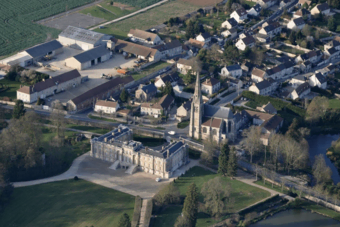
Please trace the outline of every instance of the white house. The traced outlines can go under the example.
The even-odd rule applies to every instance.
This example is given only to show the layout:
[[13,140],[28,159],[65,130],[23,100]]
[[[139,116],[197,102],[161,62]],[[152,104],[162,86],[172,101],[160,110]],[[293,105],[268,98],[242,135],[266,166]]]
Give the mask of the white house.
[[306,19],[310,19],[311,18],[311,14],[310,11],[306,10],[308,9],[303,8],[297,11],[293,14],[293,18],[306,17],[308,18]]
[[228,38],[228,37],[232,39],[236,37],[237,35],[237,30],[236,28],[232,28],[228,30],[222,32],[221,35],[226,38]]
[[293,19],[287,24],[287,28],[293,30],[299,30],[304,29],[302,28],[306,25],[305,24],[304,20],[300,17],[298,18]]
[[247,12],[244,8],[240,8],[236,10],[232,13],[231,13],[230,17],[235,19],[238,23],[240,23],[247,19]]
[[324,3],[320,4],[319,4],[314,7],[311,11],[312,16],[313,15],[316,15],[322,13],[323,15],[330,16],[331,14],[330,8],[327,2]]
[[211,95],[219,91],[220,87],[220,81],[214,78],[208,78],[210,79],[206,79],[202,84],[201,82],[201,88],[202,92],[206,93],[207,94]]
[[306,78],[305,77],[301,75],[296,75],[298,76],[293,77],[290,81],[291,86],[294,88],[296,88],[302,84],[304,84],[306,82]]
[[[177,68],[178,72],[184,74],[188,74],[186,73],[190,70],[193,70],[193,61],[191,60],[189,60],[181,58],[177,61]],[[192,74],[195,74],[195,72],[192,72]]]
[[205,32],[206,33],[200,33],[197,37],[196,35],[196,40],[200,41],[201,42],[205,42],[203,43],[207,44],[211,42],[211,35],[209,33]]
[[170,73],[161,75],[155,78],[155,82],[154,85],[158,88],[164,87],[168,81],[169,82],[170,82],[172,86],[176,86],[180,78],[177,72],[173,72],[175,73]]
[[154,33],[148,32],[138,29],[130,29],[129,34],[128,32],[128,37],[130,37],[131,41],[136,42],[140,42],[153,45],[158,45],[162,43],[162,41],[160,37],[156,34]]
[[107,114],[111,114],[116,113],[119,108],[119,104],[120,103],[111,101],[105,100],[98,100],[95,105],[94,111],[98,113],[101,112]]
[[259,15],[262,9],[261,5],[259,4],[254,5],[249,11],[248,9],[248,15],[257,16]]
[[251,75],[251,79],[256,83],[263,81],[266,77],[267,76],[266,72],[262,70],[255,67],[252,71]]
[[261,34],[269,36],[271,38],[272,38],[276,35],[281,33],[282,28],[279,22],[273,22],[271,23],[270,23],[266,26],[261,28],[259,32]]
[[309,94],[311,90],[310,85],[306,82],[300,85],[291,92],[288,96],[288,98],[290,98],[294,100],[298,98],[302,98]]
[[273,93],[277,88],[277,85],[275,81],[271,80],[264,80],[262,81],[257,83],[253,83],[253,85],[249,87],[249,91],[251,91],[259,95],[269,95]]
[[231,18],[222,23],[221,27],[224,28],[230,29],[237,26],[238,24],[238,22],[233,18]]
[[236,64],[234,65],[226,66],[223,68],[222,68],[221,72],[221,76],[230,76],[236,78],[240,78],[238,77],[242,76],[242,67],[241,69],[240,65]]
[[309,79],[309,84],[311,87],[315,87],[316,86],[322,89],[326,89],[327,87],[327,81],[325,77],[320,73],[315,73],[317,74],[313,74]]
[[175,39],[176,40],[170,40],[169,42],[155,46],[153,48],[158,50],[162,55],[162,57],[167,58],[171,58],[178,55],[182,54],[183,51],[182,44],[179,40]]
[[256,41],[255,40],[252,36],[249,35],[244,38],[239,39],[237,43],[236,42],[236,47],[240,50],[244,51],[248,46],[250,48],[254,46]]
[[332,40],[325,44],[324,45],[324,50],[326,50],[332,48],[332,47],[336,49],[336,50],[340,50],[340,44],[339,39],[340,41],[339,37],[336,37],[336,38]]

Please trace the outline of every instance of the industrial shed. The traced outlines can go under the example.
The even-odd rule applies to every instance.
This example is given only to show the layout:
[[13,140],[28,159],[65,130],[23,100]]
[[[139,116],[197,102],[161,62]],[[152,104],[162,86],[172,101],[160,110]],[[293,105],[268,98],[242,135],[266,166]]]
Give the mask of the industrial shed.
[[83,70],[91,67],[98,64],[99,63],[104,62],[110,59],[111,53],[105,46],[99,46],[94,48],[74,56],[65,60],[65,63],[68,67],[80,70]]
[[91,49],[97,46],[106,44],[106,43],[110,38],[112,36],[92,31],[85,29],[72,26],[68,26],[64,31],[60,33],[58,39],[60,43],[64,46],[71,46],[74,48],[80,49],[86,51]]

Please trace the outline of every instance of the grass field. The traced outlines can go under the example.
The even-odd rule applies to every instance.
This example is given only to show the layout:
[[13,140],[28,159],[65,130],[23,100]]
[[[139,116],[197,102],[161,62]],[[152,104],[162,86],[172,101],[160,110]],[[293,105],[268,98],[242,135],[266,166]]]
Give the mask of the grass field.
[[103,121],[114,122],[118,122],[116,120],[104,118],[99,117],[91,115],[87,116],[91,119],[99,120]]
[[288,194],[288,191],[285,187],[282,192],[282,187],[274,184],[272,188],[272,184],[266,181],[265,185],[263,182],[263,180],[259,180],[255,182],[253,182],[259,185],[263,186],[276,191],[280,193],[283,193]]
[[187,127],[190,123],[190,121],[189,120],[185,120],[185,121],[180,122],[177,124],[177,128],[178,128],[182,129]]
[[69,124],[71,125],[67,125],[66,127],[79,130],[93,132],[93,133],[104,134],[110,131],[109,129],[104,129],[96,127],[86,126],[77,125]]
[[34,0],[30,1],[14,0],[9,1],[5,0],[0,0],[0,28],[1,32],[0,41],[0,58],[26,48],[45,41],[47,37],[57,37],[60,31],[34,23],[34,22],[63,12],[67,9],[72,9],[94,1],[92,0],[70,0],[66,1],[54,0],[48,0],[44,1]]
[[132,74],[133,79],[136,80],[140,79],[151,74],[160,70],[166,67],[171,65],[171,64],[161,61],[158,62],[147,67],[143,69],[140,73],[136,73]]
[[96,31],[116,36],[118,38],[126,38],[128,33],[131,28],[137,28],[143,30],[150,28],[166,21],[170,19],[171,17],[182,16],[190,12],[196,11],[199,7],[180,1],[171,1],[166,3],[130,18],[120,21],[116,23],[113,23],[107,26],[103,29],[96,29]]
[[289,53],[300,55],[305,53],[304,51],[293,48],[285,45],[281,45],[278,49],[277,47],[276,49]]
[[255,6],[257,3],[258,2],[247,1],[243,2],[251,7]]
[[[4,85],[2,86],[6,86],[10,87],[6,90],[2,92],[0,92],[0,98],[7,97],[11,98],[12,99],[16,99],[16,92],[20,87],[21,82],[11,81],[6,79],[2,79],[1,81],[0,79],[0,84]],[[1,40],[1,36],[0,38]],[[1,50],[1,46],[0,48]]]
[[201,17],[197,20],[201,23],[204,24],[211,26],[214,25],[215,27],[220,28],[223,22],[227,20],[230,17],[220,12],[217,18],[217,13],[215,13],[210,16],[206,17]]
[[340,109],[340,100],[338,99],[329,99],[329,108],[336,109]]
[[16,188],[9,204],[0,214],[0,226],[8,227],[12,226],[21,227],[78,227],[93,226],[97,227],[118,226],[118,222],[121,215],[125,212],[132,218],[134,206],[134,197],[130,195],[81,180],[76,181],[72,180],[63,181],[27,187]]
[[[263,199],[270,196],[270,193],[261,189],[248,185],[242,182],[225,177],[223,179],[223,183],[230,183],[234,192],[231,193],[231,197],[235,198],[235,202],[234,206],[230,212],[235,212],[254,203]],[[180,189],[181,195],[185,195],[188,187],[194,181],[200,191],[203,184],[218,175],[200,167],[193,167],[182,177],[178,180],[176,180],[175,185]],[[158,215],[154,222],[154,227],[163,227],[174,226],[176,218],[181,214],[182,206],[173,206],[166,209]],[[196,227],[206,227],[218,222],[224,219],[225,217],[220,218],[222,219],[212,219],[207,213],[199,212]],[[203,196],[200,195],[199,200],[203,203]]]
[[78,12],[85,14],[85,15],[90,14],[94,17],[102,18],[106,20],[112,20],[123,16],[131,13],[135,11],[136,10],[129,10],[123,9],[123,10],[119,7],[113,6],[109,4],[110,3],[106,1],[102,3],[100,3],[100,6],[93,6],[80,11]]

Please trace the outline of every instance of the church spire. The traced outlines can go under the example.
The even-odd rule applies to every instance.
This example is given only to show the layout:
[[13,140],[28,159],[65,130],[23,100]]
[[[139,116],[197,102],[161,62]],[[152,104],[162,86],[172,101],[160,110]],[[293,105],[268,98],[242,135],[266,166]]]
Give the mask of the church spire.
[[202,102],[202,97],[201,90],[200,77],[198,72],[197,75],[195,89],[193,101],[198,101],[198,99],[201,104]]

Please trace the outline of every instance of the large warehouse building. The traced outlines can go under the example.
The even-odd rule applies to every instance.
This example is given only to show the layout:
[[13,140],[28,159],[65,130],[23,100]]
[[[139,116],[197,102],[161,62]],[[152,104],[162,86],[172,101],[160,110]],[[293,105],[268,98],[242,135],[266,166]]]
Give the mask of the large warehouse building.
[[68,26],[64,31],[60,33],[58,39],[60,43],[64,46],[71,46],[74,48],[80,49],[85,51],[93,48],[100,45],[105,45],[108,40],[109,40],[111,36],[109,35],[104,34],[92,31],[85,29],[72,26]]
[[110,59],[111,52],[104,46],[99,46],[69,58],[65,60],[65,63],[68,67],[80,70],[83,70],[89,68],[102,62],[104,62]]

